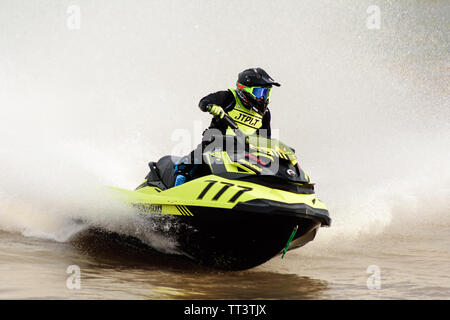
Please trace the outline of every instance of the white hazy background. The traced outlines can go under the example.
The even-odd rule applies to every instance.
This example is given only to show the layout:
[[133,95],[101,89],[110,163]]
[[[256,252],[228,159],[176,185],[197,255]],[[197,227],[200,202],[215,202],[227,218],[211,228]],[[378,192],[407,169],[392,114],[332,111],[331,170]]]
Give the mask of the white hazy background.
[[[187,151],[200,141],[202,129],[209,124],[210,116],[197,108],[198,100],[208,93],[234,87],[238,72],[250,67],[261,67],[283,85],[272,92],[272,128],[280,130],[280,139],[296,148],[302,166],[315,182],[318,195],[329,207],[334,226],[321,232],[320,242],[383,232],[386,226],[405,223],[415,228],[430,224],[450,224],[450,182],[449,25],[450,9],[447,1],[233,1],[43,1],[0,0],[0,229],[64,241],[79,230],[70,224],[72,217],[89,218],[115,229],[130,213],[114,205],[99,190],[103,184],[132,189],[142,181],[148,170],[147,163],[173,151],[180,142],[173,138],[178,130],[186,130],[191,136]],[[368,10],[372,5],[380,9],[379,28],[367,28],[374,11]]]

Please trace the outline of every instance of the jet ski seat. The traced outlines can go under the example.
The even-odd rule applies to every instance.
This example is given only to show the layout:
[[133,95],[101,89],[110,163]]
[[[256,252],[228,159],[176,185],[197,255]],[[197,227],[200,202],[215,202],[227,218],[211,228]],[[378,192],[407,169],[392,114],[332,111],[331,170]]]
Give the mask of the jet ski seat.
[[181,157],[168,155],[163,157],[156,162],[149,162],[150,171],[146,178],[149,185],[155,186],[163,190],[173,187],[175,182],[174,168],[175,164]]

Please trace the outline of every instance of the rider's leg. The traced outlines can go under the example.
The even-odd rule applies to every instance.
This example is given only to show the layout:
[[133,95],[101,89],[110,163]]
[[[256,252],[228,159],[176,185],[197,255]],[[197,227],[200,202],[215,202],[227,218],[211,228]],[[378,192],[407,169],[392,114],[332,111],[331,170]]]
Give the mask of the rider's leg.
[[174,186],[178,186],[186,182],[188,177],[191,170],[192,165],[190,162],[190,157],[189,155],[182,158],[175,164],[174,169],[174,173],[176,177]]
[[202,160],[203,145],[199,144],[196,149],[193,150],[190,154],[185,156],[178,161],[175,165],[174,169],[174,173],[176,177],[174,186],[178,186],[195,177]]

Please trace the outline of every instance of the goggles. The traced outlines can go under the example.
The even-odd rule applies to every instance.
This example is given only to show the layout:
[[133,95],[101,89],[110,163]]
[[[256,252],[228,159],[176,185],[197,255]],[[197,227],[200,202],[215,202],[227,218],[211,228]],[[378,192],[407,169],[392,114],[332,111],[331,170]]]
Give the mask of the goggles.
[[262,99],[266,100],[269,98],[271,90],[271,88],[257,87],[251,87],[252,91],[251,92],[255,98],[259,100],[259,99],[264,98]]
[[254,87],[247,87],[239,84],[238,87],[239,88],[246,92],[250,94],[257,100],[263,99],[265,101],[269,99],[271,91],[271,88],[265,87],[256,86]]

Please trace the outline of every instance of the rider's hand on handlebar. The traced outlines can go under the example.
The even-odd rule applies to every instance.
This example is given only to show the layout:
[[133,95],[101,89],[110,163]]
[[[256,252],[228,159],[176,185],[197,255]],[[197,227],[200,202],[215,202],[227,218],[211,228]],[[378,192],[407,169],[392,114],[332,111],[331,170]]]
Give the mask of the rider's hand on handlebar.
[[213,116],[217,116],[222,119],[225,115],[226,114],[222,107],[218,105],[212,104],[214,105],[210,105],[208,109],[209,113],[213,115]]

